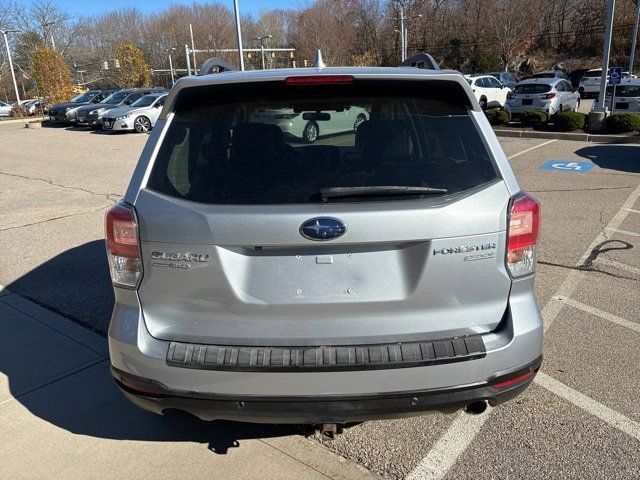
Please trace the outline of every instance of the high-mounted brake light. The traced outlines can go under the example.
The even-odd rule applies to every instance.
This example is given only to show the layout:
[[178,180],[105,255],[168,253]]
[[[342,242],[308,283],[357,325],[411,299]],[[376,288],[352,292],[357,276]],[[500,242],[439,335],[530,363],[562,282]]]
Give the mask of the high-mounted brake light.
[[534,273],[536,249],[540,226],[540,209],[538,201],[534,197],[522,192],[513,197],[508,219],[508,234],[506,264],[512,277],[517,278]]
[[114,285],[135,288],[142,275],[142,266],[138,246],[138,229],[133,208],[123,202],[119,202],[106,212],[105,221],[105,236],[107,253],[112,281]]
[[349,84],[353,83],[354,77],[350,75],[312,75],[310,76],[299,76],[287,77],[284,81],[286,85],[308,85],[331,84]]

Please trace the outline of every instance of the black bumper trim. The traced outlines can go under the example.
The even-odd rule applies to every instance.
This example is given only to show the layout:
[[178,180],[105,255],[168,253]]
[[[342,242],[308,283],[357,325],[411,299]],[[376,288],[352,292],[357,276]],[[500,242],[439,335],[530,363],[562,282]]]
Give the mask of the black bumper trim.
[[370,345],[299,347],[268,347],[211,345],[193,344],[172,341],[167,352],[167,364],[174,367],[208,370],[239,371],[278,371],[282,372],[305,371],[340,371],[401,368],[425,366],[472,360],[482,358],[487,354],[482,335],[471,336],[444,340]]
[[[504,389],[496,389],[491,384],[498,380],[493,376],[488,381],[442,389],[432,389],[398,392],[386,392],[375,394],[333,395],[321,396],[271,396],[212,394],[172,391],[160,383],[123,372],[112,366],[111,371],[119,387],[132,402],[143,409],[161,414],[169,410],[181,410],[191,413],[204,420],[229,420],[259,423],[304,423],[308,424],[331,423],[345,423],[369,420],[412,416],[431,411],[452,413],[475,401],[487,401],[490,405],[495,406],[513,398],[525,390],[533,380],[533,376],[522,382]],[[542,361],[541,357],[534,361],[511,370],[506,375],[512,376],[524,371],[538,371]]]

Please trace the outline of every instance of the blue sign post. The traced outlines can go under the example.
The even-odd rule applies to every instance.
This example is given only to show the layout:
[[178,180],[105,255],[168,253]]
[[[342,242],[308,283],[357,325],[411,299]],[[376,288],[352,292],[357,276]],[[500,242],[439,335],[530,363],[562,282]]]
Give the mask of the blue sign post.
[[622,72],[622,67],[611,67],[609,70],[609,78],[608,80],[610,85],[613,85],[613,89],[611,99],[611,114],[613,115],[615,107],[615,101],[616,85],[620,84],[622,80],[623,73]]

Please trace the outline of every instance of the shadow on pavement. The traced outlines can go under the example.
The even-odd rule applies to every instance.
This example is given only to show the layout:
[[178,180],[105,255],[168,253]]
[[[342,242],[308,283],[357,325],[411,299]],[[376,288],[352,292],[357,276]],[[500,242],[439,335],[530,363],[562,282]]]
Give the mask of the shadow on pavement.
[[[174,411],[161,416],[143,411],[129,402],[117,388],[109,372],[109,361],[99,354],[81,345],[66,335],[47,327],[37,319],[37,315],[24,316],[19,309],[14,312],[9,299],[7,304],[0,303],[0,381],[4,373],[8,378],[8,393],[0,382],[0,404],[4,391],[12,396],[33,415],[57,427],[79,435],[118,440],[173,442],[194,442],[207,445],[208,449],[218,454],[226,454],[229,449],[239,447],[242,439],[269,438],[307,433],[306,427],[293,425],[284,426],[249,424],[222,421],[206,422],[186,413]],[[97,240],[66,251],[44,263],[6,287],[10,292],[31,299],[68,317],[72,317],[105,335],[113,303],[113,297],[103,241]]]
[[43,305],[92,329],[105,335],[113,306],[114,299],[105,251],[104,241],[96,240],[68,250],[45,262],[7,286],[8,290]]
[[589,160],[601,168],[621,171],[633,173],[640,173],[640,147],[631,145],[594,145],[577,150],[576,154]]

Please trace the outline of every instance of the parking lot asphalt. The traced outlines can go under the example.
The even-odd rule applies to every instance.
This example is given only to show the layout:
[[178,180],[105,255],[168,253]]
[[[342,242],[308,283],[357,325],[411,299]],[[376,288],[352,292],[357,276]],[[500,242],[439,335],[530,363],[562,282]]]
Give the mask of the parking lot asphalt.
[[[540,200],[543,215],[536,290],[546,327],[545,362],[535,384],[516,400],[478,416],[437,414],[400,420],[368,422],[349,428],[335,440],[323,446],[385,478],[640,478],[640,416],[639,355],[640,327],[640,253],[640,146],[507,138],[500,140],[522,187]],[[103,335],[107,328],[112,298],[102,239],[103,211],[124,194],[129,177],[146,139],[145,135],[107,135],[62,128],[24,129],[17,124],[0,126],[0,204],[0,283],[13,293],[40,304]],[[180,448],[171,455],[177,462],[190,451],[201,465],[216,463],[215,457],[199,456],[204,437],[224,436],[227,427],[191,420],[180,430]],[[170,442],[176,440],[162,428],[177,429],[174,418],[148,420],[150,414],[136,410],[126,415],[147,442]],[[290,429],[270,431],[258,426],[242,425],[242,438],[276,438],[278,442],[298,441],[300,434]],[[17,432],[0,420],[0,451],[21,457],[27,464],[34,459],[28,452],[7,447],[7,435]],[[77,449],[94,444],[95,429],[81,430],[82,439],[73,438]],[[102,385],[89,395],[116,395],[113,385]],[[41,414],[40,419],[77,434],[76,429]],[[74,373],[89,381],[96,366]],[[236,455],[234,462],[252,462],[246,455]],[[12,385],[11,372],[4,372],[0,361],[0,371]],[[101,467],[107,473],[110,461],[103,457]],[[148,474],[163,464],[148,463]],[[25,423],[31,409],[23,403]],[[118,435],[127,436],[126,429],[119,425]],[[553,160],[551,170],[539,167]],[[14,393],[14,403],[26,402]],[[96,421],[86,412],[86,422]],[[15,342],[29,342],[21,336]]]

